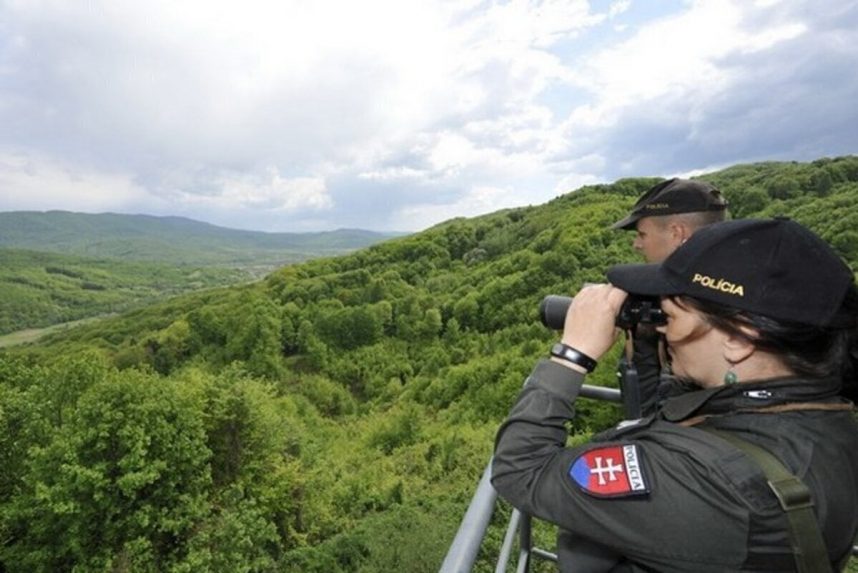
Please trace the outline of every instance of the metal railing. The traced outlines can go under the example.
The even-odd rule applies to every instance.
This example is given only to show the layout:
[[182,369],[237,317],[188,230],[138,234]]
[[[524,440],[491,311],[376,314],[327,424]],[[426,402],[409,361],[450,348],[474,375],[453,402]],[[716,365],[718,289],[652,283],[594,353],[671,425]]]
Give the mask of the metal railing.
[[[482,475],[474,495],[438,573],[470,573],[476,560],[496,506],[497,494],[490,482],[491,472],[491,459]],[[554,554],[533,546],[532,540],[531,517],[522,513],[513,509],[507,528],[494,573],[504,573],[508,568],[515,542],[517,531],[519,548],[516,573],[527,573],[530,568],[531,558],[536,558],[556,562],[558,558]],[[581,397],[617,402],[622,402],[620,390],[598,386],[583,385],[580,393]]]
[[[440,568],[438,573],[470,573],[476,560],[496,506],[497,494],[490,482],[491,474],[491,459],[485,469],[456,535]],[[533,558],[549,561],[557,562],[557,555],[533,546],[532,533],[532,517],[513,509],[508,524],[495,569],[495,573],[505,573],[510,564],[517,531],[519,548],[515,573],[528,573]],[[623,402],[623,397],[620,390],[596,386],[584,385],[580,393],[581,397],[596,399],[613,402]],[[852,548],[852,555],[858,558],[858,544]]]
[[490,482],[491,470],[491,459],[482,475],[479,484],[440,569],[440,573],[467,573],[471,571],[494,511],[497,494]]

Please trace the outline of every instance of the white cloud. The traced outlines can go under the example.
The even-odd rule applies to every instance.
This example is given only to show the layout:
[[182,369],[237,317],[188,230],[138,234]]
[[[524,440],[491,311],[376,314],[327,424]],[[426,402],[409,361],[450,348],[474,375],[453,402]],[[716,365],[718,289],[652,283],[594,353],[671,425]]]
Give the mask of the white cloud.
[[608,14],[610,18],[614,18],[619,15],[627,12],[631,5],[631,0],[618,0],[611,3]]
[[[529,147],[551,137],[550,111],[530,103],[545,87],[568,73],[560,58],[550,52],[552,45],[599,23],[606,16],[593,14],[584,0],[511,1],[492,5],[374,0],[356,4],[325,0],[313,3],[249,1],[240,10],[228,1],[136,2],[117,0],[80,6],[57,2],[12,4],[7,10],[21,39],[7,59],[19,67],[14,73],[39,80],[46,88],[17,98],[7,115],[28,118],[8,134],[19,144],[61,155],[89,170],[101,165],[132,173],[153,195],[184,210],[206,207],[221,212],[230,208],[278,209],[295,213],[336,208],[320,174],[356,172],[364,180],[451,181],[468,174],[460,188],[472,188],[517,168],[528,174],[542,169]],[[416,166],[396,164],[404,149]]]
[[797,22],[776,23],[772,28],[747,27],[755,14],[742,1],[712,0],[698,0],[686,11],[660,20],[641,29],[629,39],[597,53],[588,55],[576,73],[577,85],[596,93],[595,102],[584,104],[573,112],[572,117],[593,124],[611,120],[617,109],[645,100],[649,101],[664,97],[673,100],[683,97],[698,97],[727,88],[732,78],[730,69],[721,65],[722,59],[735,52],[752,52],[770,48],[780,42],[793,39],[806,31],[806,26]]
[[[668,4],[616,0],[592,6],[586,0],[503,0],[496,2],[433,0],[300,1],[162,0],[104,0],[84,3],[20,1],[0,3],[0,149],[13,149],[36,162],[44,186],[36,185],[7,154],[0,177],[14,197],[39,196],[38,205],[131,205],[139,211],[216,217],[220,223],[251,227],[359,224],[370,228],[417,229],[434,217],[471,215],[539,200],[576,185],[630,175],[656,175],[773,156],[809,160],[800,153],[838,154],[856,149],[854,61],[858,60],[858,8],[844,0],[833,0],[822,11],[811,1],[692,0]],[[92,193],[72,184],[76,176],[91,183]],[[5,197],[5,206],[26,204]]]
[[150,197],[145,189],[133,183],[129,174],[109,173],[102,171],[84,170],[55,158],[36,156],[7,151],[0,154],[0,188],[3,192],[0,196],[0,210],[63,210],[87,212],[99,212],[112,211],[125,212],[129,209],[149,201]]
[[486,160],[486,152],[478,149],[463,135],[448,132],[438,134],[428,153],[428,159],[433,168],[440,171],[454,171],[468,165]]
[[[754,4],[723,0],[699,0],[689,3],[687,9],[663,16],[635,30],[622,41],[576,58],[574,87],[589,92],[570,111],[556,140],[567,142],[556,151],[557,164],[594,152],[609,158],[600,176],[610,179],[622,176],[653,175],[763,159],[815,159],[825,146],[829,155],[854,153],[858,144],[855,132],[836,126],[815,102],[826,101],[845,127],[857,116],[846,94],[858,95],[846,62],[858,59],[856,48],[843,48],[858,35],[851,24],[858,20],[858,7],[838,2],[821,12],[810,2],[766,2]],[[811,151],[802,141],[826,139]]]
[[573,160],[567,161],[562,163],[563,172],[567,173],[556,184],[553,189],[555,194],[560,194],[572,191],[584,185],[588,185],[605,181],[598,174],[604,171],[608,162],[607,158],[601,155],[593,153],[579,157]]
[[201,196],[181,191],[182,201],[187,204],[202,203],[220,210],[241,209],[257,209],[266,211],[287,212],[302,210],[324,210],[333,207],[333,202],[327,191],[324,179],[315,177],[282,178],[276,167],[269,167],[259,174],[225,174],[218,177],[216,181],[219,192],[212,196]]
[[642,99],[651,99],[683,89],[706,85],[717,86],[723,79],[722,72],[712,60],[734,48],[739,38],[737,28],[740,11],[726,2],[721,2],[719,9],[712,5],[701,5],[676,17],[665,19],[642,30],[627,41],[589,57],[579,73],[579,84],[599,93],[598,107],[614,108]]
[[392,181],[410,179],[420,181],[427,179],[427,171],[401,166],[397,167],[387,168],[360,173],[358,176],[359,179],[380,181]]
[[797,38],[807,31],[807,26],[801,23],[789,23],[770,30],[757,31],[753,34],[749,35],[745,38],[741,49],[747,52],[755,52],[767,49],[779,43]]
[[498,210],[505,207],[522,204],[517,192],[511,188],[505,188],[485,186],[476,188],[458,198],[455,202],[439,204],[433,203],[416,203],[400,209],[395,215],[396,220],[408,221],[416,228],[424,228],[451,218],[460,217],[464,213],[486,213]]

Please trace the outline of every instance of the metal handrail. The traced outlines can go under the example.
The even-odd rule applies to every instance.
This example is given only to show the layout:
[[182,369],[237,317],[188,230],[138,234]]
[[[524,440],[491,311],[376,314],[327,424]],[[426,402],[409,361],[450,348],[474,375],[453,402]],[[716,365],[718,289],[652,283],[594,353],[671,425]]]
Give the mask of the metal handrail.
[[[472,569],[496,505],[497,494],[490,482],[491,474],[491,459],[483,473],[473,497],[438,573],[469,573]],[[513,509],[496,569],[496,573],[505,573],[510,558],[516,529],[519,529],[519,547],[518,572],[523,573],[529,571],[530,556],[557,561],[556,556],[546,551],[533,547],[530,534],[531,518]],[[580,393],[581,397],[617,402],[622,401],[620,390],[583,384]]]

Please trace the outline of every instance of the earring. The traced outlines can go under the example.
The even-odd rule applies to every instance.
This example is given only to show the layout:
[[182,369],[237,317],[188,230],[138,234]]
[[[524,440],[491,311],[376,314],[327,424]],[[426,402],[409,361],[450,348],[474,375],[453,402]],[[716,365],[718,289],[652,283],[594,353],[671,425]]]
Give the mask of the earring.
[[733,363],[730,363],[730,367],[724,376],[724,383],[727,385],[732,385],[738,383],[738,377],[736,373],[732,369],[734,365]]

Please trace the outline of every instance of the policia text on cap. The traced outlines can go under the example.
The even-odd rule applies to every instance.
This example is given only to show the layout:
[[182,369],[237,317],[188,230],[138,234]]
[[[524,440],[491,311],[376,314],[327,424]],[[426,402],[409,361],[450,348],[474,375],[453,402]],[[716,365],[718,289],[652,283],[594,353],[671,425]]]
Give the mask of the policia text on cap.
[[[558,553],[561,571],[721,572],[730,571],[833,571],[847,561],[858,527],[858,428],[848,396],[854,395],[858,332],[858,296],[852,272],[821,239],[795,222],[778,219],[718,222],[699,231],[661,264],[616,266],[607,272],[610,283],[582,288],[568,308],[561,340],[535,367],[496,439],[491,481],[499,494],[523,512],[559,525]],[[581,445],[566,447],[566,425],[585,377],[616,339],[615,317],[629,294],[660,297],[667,322],[657,328],[667,341],[673,374],[685,382],[650,417],[621,424]]]

